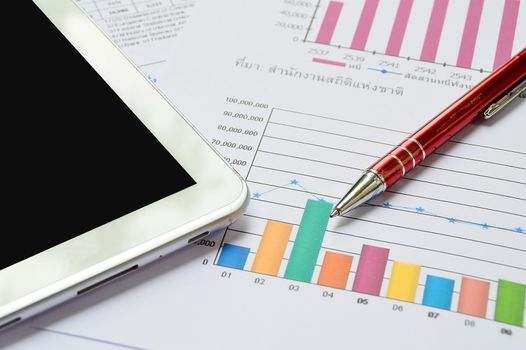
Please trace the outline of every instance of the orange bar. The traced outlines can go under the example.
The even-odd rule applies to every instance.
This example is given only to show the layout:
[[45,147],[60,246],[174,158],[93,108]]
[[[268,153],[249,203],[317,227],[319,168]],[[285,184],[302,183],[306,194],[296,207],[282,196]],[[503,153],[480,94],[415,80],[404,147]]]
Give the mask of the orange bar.
[[486,317],[487,306],[490,283],[486,281],[483,281],[466,277],[462,277],[459,301],[458,312],[480,317]]
[[277,275],[281,264],[284,253],[288,243],[293,226],[291,224],[269,220],[266,225],[261,241],[256,254],[255,260],[252,267],[253,272],[272,275]]
[[353,257],[348,255],[341,254],[333,252],[327,251],[325,254],[320,274],[318,280],[318,284],[331,287],[345,289],[352,263]]

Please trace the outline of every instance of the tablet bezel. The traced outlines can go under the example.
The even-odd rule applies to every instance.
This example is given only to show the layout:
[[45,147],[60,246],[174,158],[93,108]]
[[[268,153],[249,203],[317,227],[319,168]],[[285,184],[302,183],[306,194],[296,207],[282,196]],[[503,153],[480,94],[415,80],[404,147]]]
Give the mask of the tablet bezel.
[[189,238],[204,231],[229,224],[243,212],[248,200],[248,190],[244,181],[217,153],[162,94],[93,22],[73,0],[34,0],[34,2],[68,40],[73,45],[174,157],[194,180],[196,184],[20,262],[0,271],[0,325],[24,309],[28,315],[38,312],[41,306],[28,311],[34,305],[93,279],[140,258],[157,249],[168,249],[186,244]]

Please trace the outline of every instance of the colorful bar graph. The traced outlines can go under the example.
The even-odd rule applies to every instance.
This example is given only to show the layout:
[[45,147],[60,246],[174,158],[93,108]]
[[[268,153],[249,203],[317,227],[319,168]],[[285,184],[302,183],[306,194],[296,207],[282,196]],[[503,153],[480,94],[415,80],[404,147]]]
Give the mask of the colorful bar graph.
[[387,293],[388,298],[411,302],[414,302],[417,288],[420,270],[420,266],[412,264],[395,261],[392,268],[390,280]]
[[457,61],[457,66],[468,68],[471,68],[480,21],[484,4],[484,0],[471,0],[469,5],[459,51]]
[[306,205],[292,250],[285,273],[285,278],[307,282],[311,281],[314,270],[328,222],[330,213],[332,209],[332,204],[327,202],[309,199]]
[[434,0],[434,2],[429,22],[426,33],[422,50],[420,55],[421,60],[433,62],[435,61],[438,48],[446,15],[448,4],[448,0]]
[[498,282],[498,287],[495,314],[495,320],[501,322],[518,326],[523,326],[526,293],[526,285],[500,279]]
[[351,48],[355,49],[364,50],[366,46],[367,40],[372,27],[379,1],[380,0],[365,0],[365,1],[355,33],[351,44]]
[[389,253],[389,249],[367,245],[363,245],[361,250],[360,257],[353,285],[352,290],[356,292],[374,295],[379,295],[380,293],[388,257]]
[[288,243],[293,226],[287,223],[269,220],[267,223],[258,248],[252,268],[253,272],[272,275],[277,275],[281,264],[284,253]]
[[343,6],[343,2],[334,1],[330,1],[323,19],[320,29],[316,38],[316,42],[324,44],[330,44]]
[[458,312],[479,317],[486,317],[488,300],[490,283],[488,282],[466,277],[462,277],[458,308]]
[[246,263],[246,261],[250,252],[249,248],[239,246],[227,243],[226,242],[223,246],[222,250],[217,263],[219,265],[226,267],[238,269],[243,269]]
[[386,54],[395,56],[399,55],[403,40],[406,30],[413,3],[413,0],[400,0],[394,23],[391,32],[387,46],[386,50]]
[[427,275],[422,304],[433,307],[449,310],[451,307],[454,285],[454,280],[437,276],[431,275]]
[[519,0],[506,0],[505,3],[501,21],[495,56],[493,69],[495,70],[508,60],[511,58],[513,44],[518,17],[520,2]]
[[353,260],[353,257],[348,255],[327,251],[325,254],[320,274],[318,280],[318,284],[336,288],[345,289]]

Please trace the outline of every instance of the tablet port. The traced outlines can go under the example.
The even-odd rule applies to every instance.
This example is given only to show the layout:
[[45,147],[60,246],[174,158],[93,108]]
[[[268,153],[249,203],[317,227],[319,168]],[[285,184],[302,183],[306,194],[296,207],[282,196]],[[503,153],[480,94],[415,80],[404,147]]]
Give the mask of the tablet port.
[[188,240],[188,244],[191,244],[201,239],[209,234],[209,231],[206,231],[193,237]]
[[133,266],[116,274],[106,278],[94,284],[77,291],[77,295],[80,295],[85,293],[96,288],[106,284],[113,280],[114,280],[127,274],[139,268],[138,264]]
[[17,317],[17,318],[11,320],[5,323],[1,324],[0,325],[0,330],[4,329],[20,321],[21,319],[21,317]]

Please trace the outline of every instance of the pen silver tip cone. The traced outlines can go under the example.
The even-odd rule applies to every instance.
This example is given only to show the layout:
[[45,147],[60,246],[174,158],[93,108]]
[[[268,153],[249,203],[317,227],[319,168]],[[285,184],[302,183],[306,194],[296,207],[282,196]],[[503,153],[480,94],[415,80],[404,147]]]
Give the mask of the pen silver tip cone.
[[331,218],[337,216],[341,215],[340,214],[339,210],[335,208],[331,213],[330,216]]
[[337,205],[335,210],[331,214],[331,218],[335,212],[339,215],[343,215],[349,211],[361,205],[386,189],[385,181],[377,173],[370,170],[367,170],[357,182],[352,187]]

